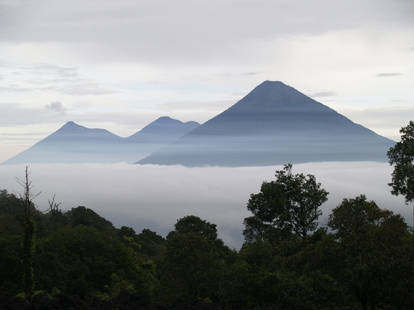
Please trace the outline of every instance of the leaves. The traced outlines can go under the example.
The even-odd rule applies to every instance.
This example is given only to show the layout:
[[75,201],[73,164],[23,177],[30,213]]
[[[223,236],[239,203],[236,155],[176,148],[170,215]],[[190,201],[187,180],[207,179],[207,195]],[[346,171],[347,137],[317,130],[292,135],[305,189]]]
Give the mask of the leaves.
[[401,137],[401,141],[397,143],[392,147],[389,150],[387,154],[389,159],[389,163],[394,166],[394,170],[392,173],[392,182],[388,184],[392,187],[392,195],[403,195],[407,204],[414,200],[414,122],[410,121],[408,125],[400,129]]
[[263,182],[259,193],[251,195],[247,208],[253,213],[252,217],[246,218],[244,222],[245,226],[244,234],[247,241],[271,239],[282,237],[292,234],[303,239],[307,237],[309,233],[315,231],[318,225],[317,220],[322,213],[319,208],[327,199],[328,192],[321,188],[321,184],[316,182],[316,178],[312,175],[296,174],[292,174],[292,165],[288,164],[281,170],[276,171],[276,180],[269,182]]

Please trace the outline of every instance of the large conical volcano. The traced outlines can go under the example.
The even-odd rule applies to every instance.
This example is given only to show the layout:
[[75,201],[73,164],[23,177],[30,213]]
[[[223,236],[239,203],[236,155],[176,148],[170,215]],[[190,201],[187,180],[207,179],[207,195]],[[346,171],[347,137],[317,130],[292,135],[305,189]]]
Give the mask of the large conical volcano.
[[393,142],[352,121],[328,107],[299,92],[295,89],[280,82],[265,81],[234,105],[225,111],[200,126],[174,143],[150,155],[139,162],[143,164],[178,164],[192,166],[202,166],[207,165],[230,166],[268,165],[292,162],[370,160],[383,161],[387,150]]

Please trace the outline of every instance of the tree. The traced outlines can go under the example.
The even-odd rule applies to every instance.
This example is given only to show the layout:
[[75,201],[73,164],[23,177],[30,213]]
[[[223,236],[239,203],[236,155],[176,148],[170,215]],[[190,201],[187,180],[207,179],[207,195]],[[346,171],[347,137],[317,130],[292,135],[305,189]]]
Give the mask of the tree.
[[103,230],[113,231],[114,228],[111,222],[100,216],[92,210],[83,206],[78,206],[80,207],[73,208],[69,211],[64,214],[68,219],[69,223],[73,226],[81,225],[94,227],[98,229]]
[[[392,174],[392,182],[388,184],[392,187],[391,193],[394,195],[403,195],[407,204],[414,200],[414,129],[414,122],[410,121],[408,125],[400,129],[401,137],[401,141],[392,146],[387,153],[390,165],[394,165],[394,170]],[[413,228],[414,226],[414,205],[413,207]]]
[[259,193],[251,195],[247,206],[248,210],[252,212],[253,216],[244,219],[245,228],[244,234],[247,241],[262,240],[269,240],[283,236],[290,235],[294,235],[304,239],[313,231],[317,228],[317,220],[321,213],[319,207],[327,200],[328,192],[321,188],[321,184],[316,181],[315,176],[311,175],[297,174],[292,174],[292,165],[288,164],[281,170],[276,171],[276,180],[269,182],[263,182]]
[[412,267],[414,260],[413,236],[409,233],[406,223],[400,215],[395,215],[390,211],[380,209],[374,201],[368,201],[363,194],[353,199],[344,199],[342,203],[331,212],[328,225],[333,231],[339,246],[338,253],[340,253],[341,267],[336,269],[332,275],[347,287],[348,292],[360,303],[362,309],[389,309],[393,308],[400,309],[408,309],[413,300],[412,282],[414,278]]
[[171,305],[189,304],[203,302],[217,301],[219,295],[221,279],[225,269],[225,261],[231,252],[217,236],[216,225],[203,220],[195,216],[187,216],[178,220],[175,226],[175,230],[168,234],[166,244],[166,253],[160,267],[161,293],[160,299],[165,303]]
[[393,213],[389,211],[380,209],[374,201],[367,201],[366,195],[360,195],[353,199],[344,199],[340,205],[334,209],[329,217],[329,221],[328,225],[335,231],[337,236],[343,239],[352,236],[354,237],[358,235],[364,238],[364,236],[370,228],[378,224]]
[[162,260],[165,250],[165,239],[161,236],[154,232],[149,229],[143,229],[141,233],[137,235],[137,241],[140,246],[140,253],[156,263],[158,263]]
[[53,195],[52,200],[49,199],[48,201],[49,207],[49,212],[52,216],[53,215],[58,213],[61,214],[61,211],[59,207],[61,206],[61,202],[59,202],[59,203],[55,201],[56,195]]
[[23,193],[20,197],[24,207],[24,217],[23,226],[24,230],[23,253],[23,265],[24,285],[24,289],[25,297],[29,300],[31,300],[33,289],[33,249],[34,227],[34,222],[32,216],[33,202],[31,201],[41,193],[33,194],[32,191],[33,185],[29,178],[28,168],[26,165],[25,172],[25,176],[24,180],[18,180],[18,182],[23,188]]
[[139,295],[145,300],[149,299],[154,281],[152,270],[143,267],[144,262],[129,244],[124,242],[115,231],[111,232],[94,227],[82,225],[73,226],[63,225],[50,233],[46,238],[38,240],[36,248],[36,266],[35,271],[37,286],[49,293],[57,289],[67,294],[75,294],[81,296],[99,296],[103,298],[116,297],[123,289]]
[[203,237],[210,240],[215,240],[217,237],[217,232],[216,225],[208,222],[199,218],[200,217],[189,215],[191,216],[186,216],[178,220],[176,224],[175,223],[175,228],[176,232],[183,233],[194,233],[198,234]]

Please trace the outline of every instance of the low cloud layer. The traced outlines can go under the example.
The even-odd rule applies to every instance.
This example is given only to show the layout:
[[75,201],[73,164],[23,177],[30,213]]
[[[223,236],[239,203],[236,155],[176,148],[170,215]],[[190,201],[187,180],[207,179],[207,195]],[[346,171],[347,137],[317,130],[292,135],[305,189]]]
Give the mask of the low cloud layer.
[[[281,166],[267,167],[223,168],[216,167],[204,168],[188,168],[177,166],[143,166],[123,164],[104,165],[83,164],[85,165],[33,165],[30,169],[35,191],[42,191],[41,196],[35,200],[40,210],[47,210],[47,199],[55,194],[65,210],[79,205],[83,205],[93,209],[113,222],[117,226],[125,225],[133,227],[138,231],[147,227],[160,233],[164,234],[171,230],[177,219],[185,215],[194,214],[217,224],[220,235],[226,243],[234,247],[239,247],[243,242],[242,229],[242,221],[248,214],[246,206],[250,194],[258,191],[263,180],[274,180],[274,172]],[[314,174],[325,189],[329,191],[329,201],[322,206],[323,212],[320,222],[325,225],[330,210],[339,204],[343,198],[351,198],[363,193],[370,199],[375,200],[380,207],[390,209],[403,215],[411,224],[411,209],[405,205],[403,199],[390,194],[389,182],[392,169],[386,163],[364,162],[341,163],[340,162],[299,164],[294,166],[294,171]],[[17,194],[21,190],[15,180],[23,175],[24,166],[0,166],[0,188],[5,188]]]

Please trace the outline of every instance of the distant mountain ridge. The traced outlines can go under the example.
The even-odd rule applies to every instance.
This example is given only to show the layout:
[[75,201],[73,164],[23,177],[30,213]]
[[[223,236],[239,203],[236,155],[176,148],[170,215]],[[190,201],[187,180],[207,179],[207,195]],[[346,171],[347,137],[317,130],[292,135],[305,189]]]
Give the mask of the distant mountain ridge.
[[366,160],[385,161],[386,151],[394,142],[352,121],[323,104],[316,101],[293,88],[278,81],[264,81],[238,102],[225,111],[206,122],[173,143],[139,161],[140,164],[148,164],[198,166],[245,166],[282,164],[289,162],[331,161]]
[[5,164],[34,163],[81,163],[86,162],[95,163],[118,162],[134,162],[138,159],[150,154],[163,146],[176,140],[199,125],[197,122],[183,122],[164,116],[159,118],[132,135],[124,138],[114,134],[105,129],[93,128],[89,128],[79,125],[72,121],[68,122],[55,132],[40,141],[28,149],[3,163]]
[[5,162],[6,164],[31,163],[82,163],[87,162],[98,163],[125,162],[145,164],[197,166],[258,166],[288,163],[328,161],[386,161],[386,150],[395,143],[352,121],[325,105],[312,99],[290,86],[278,81],[264,81],[234,105],[201,125],[196,122],[182,122],[165,116],[157,119],[133,135],[123,138],[103,129],[87,128],[70,121],[58,130],[25,151]]
[[122,138],[112,133],[105,129],[95,128],[89,128],[79,125],[72,121],[68,121],[59,129],[44,139],[37,143],[40,144],[48,143],[52,141],[56,141],[57,142],[63,139],[66,141],[71,141],[81,139],[87,140],[92,139],[104,140],[109,141],[117,141]]
[[181,137],[187,133],[200,125],[200,124],[194,121],[184,122],[165,116],[159,118],[155,121],[146,126],[142,129],[136,133],[130,136],[125,138],[128,142],[161,142],[168,143],[177,137]]

